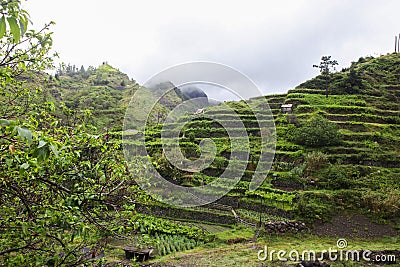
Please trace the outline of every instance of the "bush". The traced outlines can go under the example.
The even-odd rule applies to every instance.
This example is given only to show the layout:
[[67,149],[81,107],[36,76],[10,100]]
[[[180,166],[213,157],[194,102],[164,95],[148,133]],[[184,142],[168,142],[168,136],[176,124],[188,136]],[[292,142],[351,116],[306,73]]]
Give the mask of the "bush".
[[305,194],[298,196],[297,203],[297,209],[296,211],[298,216],[302,219],[304,219],[312,222],[316,220],[320,220],[325,222],[330,220],[333,213],[335,213],[335,209],[336,207],[332,205],[332,202],[327,195],[311,193],[309,194]]
[[322,152],[318,151],[312,151],[314,152],[307,153],[305,156],[305,161],[307,168],[308,171],[311,172],[318,170],[328,165],[329,164],[328,155]]
[[321,116],[314,116],[302,126],[296,130],[294,137],[294,141],[298,144],[307,146],[308,147],[318,147],[331,146],[335,145],[340,144],[342,140],[342,136],[339,132],[338,126],[334,123]]
[[195,133],[194,132],[190,132],[187,134],[187,138],[188,138],[190,142],[194,142],[196,137],[195,138]]
[[324,172],[322,177],[318,184],[323,188],[332,190],[347,189],[356,188],[359,184],[358,179],[360,174],[356,169],[348,168],[343,168],[343,166],[332,165]]
[[378,214],[385,218],[395,218],[399,216],[400,210],[400,190],[394,190],[386,189],[388,190],[374,191],[369,190],[363,193],[363,200],[365,207],[374,213]]

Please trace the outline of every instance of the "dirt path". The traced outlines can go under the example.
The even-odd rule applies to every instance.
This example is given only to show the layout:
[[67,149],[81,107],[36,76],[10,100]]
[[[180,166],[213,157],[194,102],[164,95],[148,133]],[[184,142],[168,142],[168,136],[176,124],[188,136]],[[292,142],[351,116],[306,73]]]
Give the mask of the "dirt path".
[[375,223],[370,220],[367,216],[358,214],[342,214],[334,217],[331,223],[317,223],[314,228],[313,233],[320,236],[329,237],[356,238],[381,238],[387,236],[397,236],[398,232],[390,225],[384,225]]

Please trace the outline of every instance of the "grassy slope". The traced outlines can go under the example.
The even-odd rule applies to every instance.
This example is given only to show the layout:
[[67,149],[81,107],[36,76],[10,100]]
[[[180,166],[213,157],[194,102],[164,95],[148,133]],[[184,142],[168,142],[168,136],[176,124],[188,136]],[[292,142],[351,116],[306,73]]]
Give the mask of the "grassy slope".
[[[258,260],[257,255],[258,251],[268,245],[269,251],[274,250],[284,250],[288,252],[293,249],[298,251],[311,250],[318,252],[331,248],[337,249],[336,245],[337,239],[331,238],[322,238],[306,235],[308,236],[280,236],[262,237],[255,243],[221,244],[216,244],[206,245],[189,251],[181,252],[155,260],[154,262],[168,266],[255,266],[285,266],[292,262],[287,262],[283,263],[277,260],[273,261],[262,261]],[[347,239],[348,245],[347,249],[352,250],[371,250],[400,249],[400,243],[397,238],[384,238],[373,240]],[[331,267],[352,266],[365,266],[369,263],[363,262],[359,263],[353,262],[331,262]],[[246,233],[237,232],[238,235],[245,236]]]

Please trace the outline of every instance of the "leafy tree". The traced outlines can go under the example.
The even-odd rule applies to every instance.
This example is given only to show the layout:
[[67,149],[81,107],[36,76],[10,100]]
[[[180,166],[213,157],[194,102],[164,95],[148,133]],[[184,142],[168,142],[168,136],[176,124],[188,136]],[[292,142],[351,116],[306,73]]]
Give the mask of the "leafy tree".
[[28,80],[27,73],[34,71],[40,71],[48,68],[52,66],[52,61],[51,57],[48,53],[52,45],[52,40],[49,28],[53,23],[47,23],[41,30],[37,31],[28,29],[29,14],[20,8],[20,1],[13,0],[9,1],[0,1],[1,12],[3,15],[0,21],[0,80],[1,90],[0,99],[3,103],[0,107],[0,112],[3,118],[12,117],[18,117],[26,114],[27,110],[33,106],[31,90],[21,84],[21,79],[15,79],[23,77]]
[[310,147],[320,147],[337,145],[342,141],[342,137],[338,130],[338,126],[336,124],[321,116],[314,116],[300,127],[296,130],[294,138],[296,143]]
[[[61,121],[56,115],[56,108],[53,102],[46,102],[40,89],[30,87],[23,81],[41,78],[40,71],[52,66],[52,56],[48,55],[52,42],[48,24],[38,32],[28,29],[28,13],[20,8],[20,1],[0,1],[2,17],[0,21],[0,84],[0,167],[0,266],[76,266],[88,260],[82,253],[82,247],[100,248],[104,244],[97,240],[113,232],[112,217],[108,211],[121,205],[128,175],[120,152],[121,144],[113,142],[106,136],[95,136],[87,133],[89,128],[86,124],[86,115],[76,118],[74,127],[63,126]],[[67,114],[72,112],[65,106],[62,112]]]
[[321,61],[319,65],[313,65],[313,67],[321,69],[320,70],[320,72],[325,78],[326,94],[326,98],[328,98],[328,82],[329,76],[331,72],[331,69],[334,69],[334,66],[339,64],[338,63],[336,60],[331,60],[331,56],[322,56]]
[[124,184],[123,176],[128,177],[121,155],[117,153],[118,146],[111,144],[105,137],[96,137],[85,133],[82,128],[59,127],[55,128],[48,126],[58,121],[50,115],[35,122],[39,124],[50,123],[42,130],[35,128],[32,121],[24,122],[22,126],[18,126],[21,122],[9,120],[3,120],[0,134],[2,138],[1,146],[0,189],[0,200],[2,204],[0,215],[2,219],[0,234],[0,264],[16,266],[36,264],[43,265],[51,259],[55,266],[66,264],[79,264],[82,247],[102,246],[95,240],[108,234],[108,227],[105,218],[108,214],[109,207],[116,207],[121,200],[120,189]]

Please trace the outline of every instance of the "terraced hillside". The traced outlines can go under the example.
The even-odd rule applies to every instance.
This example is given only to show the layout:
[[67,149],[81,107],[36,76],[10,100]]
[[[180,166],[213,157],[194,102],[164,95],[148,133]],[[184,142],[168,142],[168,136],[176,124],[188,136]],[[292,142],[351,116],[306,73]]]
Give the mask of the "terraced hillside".
[[[216,157],[209,167],[200,172],[181,171],[170,164],[163,153],[160,136],[162,127],[173,129],[176,122],[164,125],[154,122],[146,130],[146,146],[158,171],[174,183],[190,187],[210,183],[223,173],[231,159],[232,142],[238,141],[234,136],[229,140],[227,131],[240,134],[235,116],[237,114],[246,128],[250,143],[249,158],[236,163],[247,166],[238,185],[214,205],[185,211],[162,205],[155,201],[147,201],[141,210],[146,213],[160,214],[185,220],[195,218],[212,223],[233,224],[237,222],[231,208],[239,216],[254,224],[261,217],[271,220],[298,217],[308,220],[319,219],[327,220],[338,211],[351,209],[374,213],[377,217],[392,218],[398,216],[399,182],[400,173],[399,128],[400,101],[399,54],[393,54],[375,58],[361,58],[349,68],[330,76],[329,98],[325,98],[324,77],[319,76],[300,85],[286,94],[266,96],[238,102],[229,102],[224,105],[207,107],[204,114],[188,114],[179,120],[187,122],[180,133],[180,147],[186,157],[193,160],[200,156],[200,141],[210,137],[217,147]],[[52,98],[58,103],[62,102],[73,111],[64,121],[73,121],[79,110],[89,109],[92,113],[91,120],[99,129],[121,129],[124,112],[130,97],[140,86],[113,67],[103,63],[99,68],[59,75],[57,79],[51,78],[47,85]],[[257,191],[249,192],[249,185],[258,166],[261,148],[260,125],[272,119],[270,113],[261,114],[257,119],[249,104],[256,107],[263,101],[268,101],[276,128],[276,148],[274,159],[259,168],[260,174],[268,174],[265,181]],[[339,128],[340,142],[334,145],[309,146],[300,141],[300,133],[311,118],[325,118]],[[293,113],[282,114],[281,104],[293,104]],[[114,131],[113,136],[121,139],[121,133]]]
[[[330,76],[330,95],[326,99],[323,78],[319,76],[282,95],[265,96],[273,113],[277,137],[276,150],[271,170],[262,186],[254,192],[247,190],[257,165],[260,152],[260,128],[252,111],[244,101],[227,103],[240,117],[246,129],[250,142],[250,155],[241,180],[233,190],[217,203],[230,206],[242,214],[254,212],[250,217],[256,220],[258,211],[263,212],[265,217],[272,215],[286,216],[286,218],[299,217],[308,220],[320,219],[327,220],[334,214],[343,210],[371,213],[380,218],[394,218],[399,215],[399,208],[397,204],[400,199],[400,153],[399,149],[400,117],[400,58],[397,53],[376,58],[361,59],[349,68]],[[182,119],[188,121],[181,133],[180,148],[189,159],[195,159],[200,156],[199,145],[204,138],[210,138],[216,143],[217,155],[211,166],[198,173],[180,171],[169,164],[163,154],[160,136],[162,125],[148,128],[146,134],[146,145],[159,172],[175,183],[190,186],[206,184],[219,177],[226,167],[230,159],[231,146],[227,133],[220,123],[209,119],[207,115],[212,115],[226,125],[235,125],[231,114],[222,106],[206,108],[204,115],[189,115]],[[317,131],[311,121],[321,121],[334,130],[337,126],[337,142],[334,146],[327,143],[315,145],[306,144],[301,140],[304,134],[309,134],[322,140],[325,135],[330,136],[323,127]],[[293,104],[293,113],[284,115],[280,108],[282,104]],[[222,213],[215,207],[207,207],[211,222],[214,214]],[[260,98],[247,101],[256,105]],[[306,129],[314,129],[310,134]]]
[[[397,236],[394,226],[399,228],[400,178],[399,124],[400,98],[399,55],[394,54],[375,58],[360,59],[349,68],[330,76],[329,98],[325,97],[323,77],[317,77],[284,94],[259,97],[247,101],[231,102],[205,108],[204,113],[191,111],[176,119],[163,123],[159,120],[151,119],[145,130],[133,128],[128,131],[120,131],[125,108],[132,93],[143,88],[112,67],[105,64],[88,76],[86,72],[62,75],[57,78],[40,75],[45,81],[51,95],[42,95],[40,99],[54,98],[53,109],[49,103],[50,117],[61,116],[60,123],[71,131],[85,119],[83,109],[89,109],[88,133],[84,134],[82,154],[84,159],[92,152],[106,160],[105,152],[116,152],[118,165],[91,166],[91,160],[81,162],[86,173],[100,176],[88,188],[99,181],[108,182],[108,176],[100,173],[114,170],[114,166],[120,166],[119,178],[110,185],[115,195],[110,196],[110,203],[101,212],[105,220],[110,221],[115,236],[107,240],[112,247],[106,252],[110,259],[123,258],[120,253],[124,246],[157,247],[159,256],[171,254],[197,247],[227,245],[250,241],[256,244],[262,229],[267,233],[264,240],[269,242],[274,233],[283,234],[287,228],[289,233],[300,233],[298,218],[306,223],[305,230],[315,221],[331,221],[348,231],[338,233],[353,235],[355,230],[362,237]],[[123,160],[121,146],[138,147],[141,143],[145,144],[150,159],[157,170],[172,183],[190,187],[208,184],[218,179],[230,164],[240,180],[236,186],[217,202],[199,207],[183,208],[173,207],[152,198],[136,184],[141,165],[137,164],[137,171],[129,173]],[[179,148],[190,161],[197,161],[201,154],[201,143],[210,138],[216,146],[216,154],[209,166],[197,173],[195,163],[184,171],[169,164],[161,137],[163,128],[179,136]],[[275,152],[271,153],[271,145],[265,152],[273,157],[260,161],[263,134],[276,139]],[[181,100],[175,95],[159,105],[155,113],[168,111]],[[256,191],[250,191],[249,187],[255,173],[266,175],[266,179]],[[373,225],[362,213],[389,224],[382,226]],[[292,112],[284,113],[280,107],[284,104],[292,104]],[[318,228],[314,233],[325,235],[335,231]],[[98,145],[92,148],[88,143],[98,140]],[[265,100],[269,103],[270,111],[262,105]],[[249,143],[244,142],[243,135],[248,135]],[[76,176],[68,174],[66,181]],[[4,150],[14,151],[13,145]],[[90,127],[92,122],[99,130]],[[16,169],[26,166],[18,164]],[[185,125],[179,130],[180,122]],[[242,165],[245,171],[238,171]],[[316,238],[311,236],[313,245]]]
[[[169,129],[169,133],[182,124],[178,122],[168,123],[164,125],[155,125],[146,128],[146,144],[147,150],[152,157],[153,163],[161,174],[173,183],[189,186],[195,186],[207,184],[220,177],[230,162],[238,165],[244,165],[245,172],[237,170],[235,165],[232,170],[241,174],[241,180],[233,191],[216,203],[197,208],[187,209],[179,209],[162,205],[158,202],[146,201],[146,207],[139,205],[142,212],[161,215],[172,218],[180,218],[184,220],[197,220],[203,222],[222,224],[236,224],[238,220],[234,215],[239,215],[243,220],[241,222],[254,227],[259,219],[259,212],[267,208],[271,211],[262,216],[274,220],[282,219],[282,216],[293,217],[287,211],[292,209],[290,204],[295,195],[290,192],[272,188],[271,183],[265,183],[256,193],[248,194],[248,188],[253,175],[257,167],[261,146],[260,128],[254,114],[248,110],[247,104],[243,102],[231,102],[226,106],[222,105],[207,108],[204,114],[188,114],[180,119],[187,122],[178,135],[180,147],[186,158],[194,160],[200,156],[200,142],[206,138],[210,138],[216,144],[217,154],[211,165],[200,172],[183,171],[171,165],[168,161],[163,151],[163,144],[161,138],[161,131],[163,127]],[[236,143],[237,154],[246,154],[246,146],[241,146],[242,139],[240,135],[243,129],[238,128],[231,109],[237,112],[246,128],[244,129],[245,133],[249,134],[250,148],[249,160],[231,158],[233,149],[228,136],[230,132],[231,141]],[[284,96],[277,96],[271,97],[271,105],[276,105],[272,112],[266,111],[264,115],[260,108],[258,118],[266,125],[273,123],[279,112],[280,103],[284,101]],[[270,162],[263,162],[266,167],[265,175],[272,162],[273,154]],[[256,106],[259,101],[255,99],[250,102]],[[262,204],[260,194],[266,202]]]
[[[296,117],[301,120],[308,118],[314,114],[319,114],[338,125],[343,136],[343,142],[341,146],[321,149],[328,154],[331,162],[339,164],[350,164],[354,166],[373,167],[385,167],[393,171],[400,167],[399,148],[400,98],[400,77],[399,54],[393,54],[374,59],[372,58],[366,59],[362,58],[348,69],[334,75],[331,82],[331,96],[327,99],[321,97],[322,91],[315,88],[318,83],[319,77],[303,84],[297,88],[289,91],[285,102],[293,103],[296,107],[295,112]],[[303,85],[313,89],[302,89]],[[353,85],[355,79],[357,85]]]

